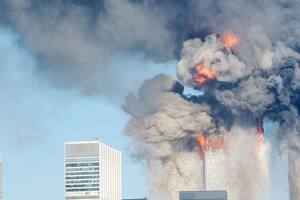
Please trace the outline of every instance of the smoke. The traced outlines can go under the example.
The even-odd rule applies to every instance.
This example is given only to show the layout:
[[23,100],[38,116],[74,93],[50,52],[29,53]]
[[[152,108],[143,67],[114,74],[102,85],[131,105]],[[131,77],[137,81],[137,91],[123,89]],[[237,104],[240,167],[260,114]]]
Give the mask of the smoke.
[[195,151],[191,151],[190,146],[191,138],[198,133],[208,130],[214,131],[214,127],[212,119],[208,114],[210,109],[207,105],[194,104],[186,100],[182,95],[183,87],[179,82],[173,80],[170,76],[161,74],[145,81],[138,92],[138,95],[129,97],[123,107],[129,113],[133,116],[126,126],[125,131],[127,135],[133,137],[137,142],[138,152],[146,156],[149,164],[149,176],[153,194],[167,193],[169,199],[174,199],[178,198],[178,191],[181,189],[197,189],[203,186],[203,180],[200,162]]
[[[213,33],[204,37],[188,39],[183,44],[180,58],[177,65],[177,76],[180,82],[186,86],[201,90],[204,94],[186,96],[173,88],[180,83],[173,81],[173,86],[166,89],[166,84],[172,82],[165,74],[146,81],[138,92],[137,97],[132,96],[127,99],[123,109],[133,116],[125,128],[125,133],[134,139],[148,163],[155,161],[160,163],[160,168],[154,165],[150,165],[150,177],[158,181],[151,183],[154,188],[161,188],[151,192],[164,192],[168,198],[173,200],[178,198],[176,194],[181,190],[199,190],[204,189],[205,181],[200,184],[191,185],[187,188],[183,186],[188,175],[183,173],[175,173],[167,177],[171,179],[159,179],[161,173],[151,173],[153,168],[163,173],[169,172],[170,163],[179,170],[182,166],[174,158],[183,152],[188,155],[194,155],[198,148],[194,143],[196,137],[200,132],[208,136],[215,135],[229,138],[229,147],[225,154],[227,160],[221,165],[225,188],[210,188],[211,190],[218,189],[227,189],[230,194],[230,199],[258,199],[262,194],[264,186],[268,185],[268,170],[269,143],[267,139],[261,144],[257,140],[257,125],[262,118],[269,118],[279,124],[279,146],[281,150],[288,149],[299,150],[299,65],[300,55],[298,51],[297,44],[299,37],[297,28],[286,19],[299,19],[294,8],[299,6],[297,2],[259,1],[233,1],[229,2],[213,1],[205,1],[198,4],[195,0],[190,2],[200,14],[193,13],[193,8],[190,15],[202,22],[197,28],[209,27]],[[228,46],[222,39],[222,34],[229,30],[233,33],[239,42],[233,47]],[[192,171],[198,178],[199,172],[203,177],[202,164],[199,157],[200,166]],[[180,175],[176,182],[176,187],[166,187],[173,184],[172,177]],[[183,164],[195,167],[196,164],[191,161]],[[206,73],[213,73],[217,76],[210,76]],[[258,143],[260,147],[254,147]]]
[[[204,0],[200,2],[196,0],[189,1],[173,0],[160,1],[154,0],[144,1],[126,0],[121,2],[116,0],[71,0],[55,1],[17,0],[13,1],[1,0],[0,5],[2,9],[0,24],[10,27],[21,36],[20,44],[27,48],[38,61],[37,73],[56,87],[66,89],[77,89],[86,94],[100,94],[108,96],[119,96],[129,91],[132,85],[128,85],[131,79],[123,73],[129,71],[138,83],[140,78],[136,72],[148,70],[143,66],[127,66],[125,59],[139,57],[144,61],[153,63],[166,61],[177,58],[183,41],[190,38],[202,37],[212,32],[221,33],[229,29],[241,36],[245,52],[238,57],[252,63],[263,62],[265,67],[270,67],[273,62],[268,62],[274,53],[282,53],[271,49],[275,42],[280,41],[297,48],[300,31],[297,25],[300,18],[298,11],[300,3],[295,0],[267,0],[259,1],[235,0],[228,2]],[[243,65],[235,73],[222,76],[218,79],[230,80],[235,79],[247,72],[242,71]],[[220,54],[222,61],[228,61],[228,65],[234,62],[236,67],[240,61],[235,57],[229,57]],[[124,60],[125,64],[121,65],[111,62],[115,60]],[[255,44],[252,49],[250,44]],[[229,67],[224,64],[223,68]]]
[[[231,146],[226,151],[226,159],[220,168],[224,172],[218,180],[223,179],[226,184],[231,186],[228,189],[233,199],[245,199],[246,194],[249,199],[253,199],[262,194],[263,186],[267,184],[268,178],[268,158],[269,146],[267,141],[257,148],[256,140],[256,126],[248,127],[243,126],[238,120],[227,132],[226,127],[221,124],[217,124],[213,117],[217,114],[212,113],[211,105],[207,103],[203,100],[204,96],[200,96],[196,103],[187,98],[182,94],[183,86],[169,76],[161,74],[145,81],[138,92],[136,97],[134,94],[128,97],[123,107],[132,117],[125,127],[125,133],[136,141],[137,152],[142,155],[147,161],[149,169],[150,199],[178,199],[178,191],[189,190],[204,190],[204,182],[203,163],[197,154],[195,141],[195,137],[200,133],[224,135],[228,138],[228,146]],[[249,193],[245,193],[245,186],[246,182]],[[213,190],[225,188],[210,188]],[[250,125],[252,119],[248,119]]]
[[[194,139],[200,132],[206,135],[228,135],[232,138],[236,138],[238,149],[245,144],[239,133],[232,134],[237,127],[244,130],[246,137],[253,134],[259,118],[268,118],[279,124],[279,145],[282,150],[291,149],[298,153],[299,145],[300,72],[299,65],[299,44],[300,30],[298,25],[300,18],[299,10],[300,4],[297,0],[243,0],[219,1],[215,0],[191,1],[172,0],[160,1],[155,0],[143,1],[128,0],[78,1],[73,0],[55,1],[17,0],[19,1],[0,0],[0,5],[5,11],[0,13],[2,25],[10,27],[21,36],[20,44],[28,49],[38,62],[37,73],[58,88],[77,88],[85,94],[96,94],[111,95],[128,93],[128,80],[138,80],[137,74],[130,71],[145,71],[150,70],[143,65],[135,67],[125,65],[127,58],[134,58],[153,63],[178,59],[177,70],[178,82],[167,75],[159,75],[145,81],[138,92],[127,97],[122,109],[132,116],[125,128],[124,132],[135,141],[137,150],[149,163],[149,181],[151,185],[151,195],[159,192],[159,197],[153,196],[152,199],[176,199],[178,190],[189,190],[203,188],[202,160],[197,160],[197,146]],[[253,177],[253,171],[262,170],[267,153],[262,153],[265,146],[259,153],[249,156],[249,160],[244,161],[248,164],[241,163],[243,155],[236,152],[229,161],[243,165],[241,174],[246,174],[241,181],[249,183],[249,191],[257,191]],[[202,85],[194,81],[194,73],[196,64],[217,75]],[[230,48],[219,38],[225,31],[230,31],[236,35],[240,41],[234,48]],[[183,85],[203,91],[203,95],[184,96]],[[202,78],[203,74],[196,74]]]
[[[160,60],[171,60],[174,49],[171,45],[172,35],[166,28],[167,20],[162,14],[163,12],[157,7],[153,7],[147,3],[136,3],[129,1],[104,0],[82,1],[67,0],[63,1],[25,1],[21,0],[13,1],[2,0],[4,20],[4,25],[9,26],[21,36],[20,44],[29,50],[38,61],[37,73],[57,88],[70,89],[76,89],[87,95],[101,94],[110,97],[120,97],[129,92],[128,88],[132,87],[131,78],[136,76],[135,81],[140,82],[139,76],[141,71],[151,71],[150,67],[146,68],[145,62],[156,63],[151,59]],[[142,60],[141,66],[128,66],[133,58]],[[117,60],[125,60],[122,62],[114,62]],[[125,74],[125,72],[133,75]]]

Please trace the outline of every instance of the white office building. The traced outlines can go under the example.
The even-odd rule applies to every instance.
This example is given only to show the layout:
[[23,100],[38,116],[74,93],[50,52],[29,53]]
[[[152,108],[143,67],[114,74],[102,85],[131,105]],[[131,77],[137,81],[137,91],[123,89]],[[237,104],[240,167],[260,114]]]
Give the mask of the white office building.
[[85,142],[69,142],[65,143],[65,200],[122,200],[122,186],[121,152],[99,141],[87,141]]

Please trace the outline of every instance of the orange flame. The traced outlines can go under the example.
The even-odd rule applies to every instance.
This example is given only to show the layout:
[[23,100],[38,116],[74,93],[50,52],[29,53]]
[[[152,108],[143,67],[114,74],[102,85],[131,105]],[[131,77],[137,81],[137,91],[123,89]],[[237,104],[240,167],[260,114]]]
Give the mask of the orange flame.
[[201,65],[197,65],[194,67],[193,80],[194,80],[196,84],[201,85],[205,84],[207,82],[210,80],[212,80],[216,78],[217,74],[217,73],[211,70],[205,68]]
[[264,131],[263,124],[262,116],[260,115],[258,120],[257,131],[257,145],[260,146],[263,144],[264,135]]
[[226,32],[221,36],[221,40],[225,45],[225,46],[231,50],[234,50],[235,46],[240,42],[240,38],[232,33],[233,32],[228,31]]
[[210,150],[215,150],[222,149],[224,147],[224,143],[222,139],[218,137],[207,137],[202,133],[196,137],[197,143],[198,141],[199,148],[198,153],[201,159],[204,159],[205,155],[205,150],[209,149]]

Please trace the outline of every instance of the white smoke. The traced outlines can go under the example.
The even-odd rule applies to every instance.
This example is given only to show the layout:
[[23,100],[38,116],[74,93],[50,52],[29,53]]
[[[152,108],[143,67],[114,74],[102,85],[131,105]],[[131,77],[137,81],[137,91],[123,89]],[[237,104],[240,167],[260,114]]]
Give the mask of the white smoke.
[[[178,199],[178,191],[183,190],[198,190],[203,188],[203,182],[201,164],[196,151],[192,151],[190,146],[191,138],[196,136],[198,133],[206,131],[214,131],[214,125],[211,117],[207,114],[211,111],[208,105],[195,104],[184,99],[181,93],[183,91],[177,89],[182,87],[179,83],[173,80],[170,76],[164,75],[159,75],[146,81],[138,92],[138,97],[132,96],[128,98],[124,108],[127,112],[131,113],[133,117],[128,123],[125,129],[126,134],[134,138],[137,143],[139,153],[143,153],[149,165],[149,181],[151,189],[151,199],[169,199],[171,200]],[[166,194],[162,197],[157,197],[156,194]]]
[[180,153],[175,153],[168,159],[165,162],[157,161],[157,159],[148,159],[149,167],[149,181],[151,189],[150,195],[150,199],[165,200],[167,199],[170,200],[178,199],[178,191],[193,190],[199,190],[204,188],[203,184],[203,173],[202,166],[197,154],[192,152],[178,152]]

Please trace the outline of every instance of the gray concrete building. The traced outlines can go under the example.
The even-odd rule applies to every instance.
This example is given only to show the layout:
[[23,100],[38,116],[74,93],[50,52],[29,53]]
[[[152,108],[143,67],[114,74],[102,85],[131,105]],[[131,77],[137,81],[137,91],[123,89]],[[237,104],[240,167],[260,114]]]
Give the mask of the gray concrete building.
[[227,200],[227,192],[225,191],[181,191],[179,194],[179,200]]

